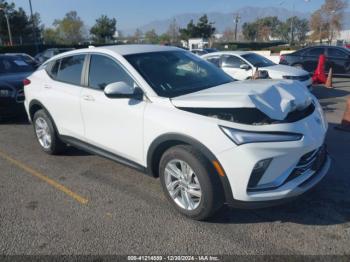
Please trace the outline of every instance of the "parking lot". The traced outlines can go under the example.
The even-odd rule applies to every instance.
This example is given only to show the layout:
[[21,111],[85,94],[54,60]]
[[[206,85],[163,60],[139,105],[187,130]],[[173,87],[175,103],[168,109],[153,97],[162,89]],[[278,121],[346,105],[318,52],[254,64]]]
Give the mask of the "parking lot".
[[129,255],[184,254],[325,254],[349,254],[350,232],[350,133],[335,130],[334,126],[340,123],[344,111],[346,98],[350,95],[350,79],[339,79],[334,80],[335,89],[326,89],[322,87],[315,87],[314,92],[324,107],[329,123],[329,130],[327,138],[328,149],[333,159],[332,168],[328,175],[315,189],[296,201],[283,206],[257,210],[242,210],[225,208],[209,222],[200,222],[189,220],[174,211],[164,196],[158,179],[151,178],[114,162],[72,148],[62,156],[49,156],[43,153],[35,140],[32,126],[22,119],[0,124],[0,253],[5,255],[20,254],[121,254]]

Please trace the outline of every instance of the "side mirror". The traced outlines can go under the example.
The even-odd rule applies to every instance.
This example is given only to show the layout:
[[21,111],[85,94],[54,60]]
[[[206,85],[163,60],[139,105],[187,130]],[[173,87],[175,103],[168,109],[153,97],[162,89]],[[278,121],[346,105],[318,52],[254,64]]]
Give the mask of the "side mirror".
[[248,70],[252,68],[247,64],[241,64],[240,67],[240,69]]
[[115,82],[107,85],[104,90],[105,95],[109,98],[131,98],[139,100],[142,100],[143,96],[143,93],[141,89],[137,87],[136,88],[130,87],[127,83],[123,82]]

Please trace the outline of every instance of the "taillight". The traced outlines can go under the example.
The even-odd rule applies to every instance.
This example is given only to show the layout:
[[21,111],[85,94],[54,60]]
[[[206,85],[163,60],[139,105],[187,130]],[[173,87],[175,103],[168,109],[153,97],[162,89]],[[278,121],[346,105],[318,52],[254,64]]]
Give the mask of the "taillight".
[[28,79],[24,79],[23,81],[23,85],[26,86],[30,84],[32,82]]

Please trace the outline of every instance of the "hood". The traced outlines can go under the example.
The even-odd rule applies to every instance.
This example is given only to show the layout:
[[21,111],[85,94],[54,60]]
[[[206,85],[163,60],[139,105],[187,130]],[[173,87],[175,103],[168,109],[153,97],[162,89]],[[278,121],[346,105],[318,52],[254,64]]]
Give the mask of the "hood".
[[171,100],[174,106],[182,108],[256,108],[272,119],[279,120],[284,120],[289,113],[297,109],[301,110],[310,105],[312,101],[312,96],[306,88],[297,81],[285,80],[248,80],[233,82],[207,89],[193,93],[173,98]]
[[306,71],[302,69],[290,66],[277,64],[272,66],[260,68],[262,70],[266,70],[271,75],[275,73],[281,76],[301,76],[308,75],[310,74]]

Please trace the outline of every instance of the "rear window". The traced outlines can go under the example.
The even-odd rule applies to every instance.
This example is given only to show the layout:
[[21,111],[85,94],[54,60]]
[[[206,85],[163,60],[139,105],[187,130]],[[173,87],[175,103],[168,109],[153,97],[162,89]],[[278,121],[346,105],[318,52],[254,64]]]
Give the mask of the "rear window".
[[7,56],[1,56],[0,59],[0,74],[23,73],[21,72],[30,72],[35,70],[35,67],[31,64],[27,63],[24,59],[18,56],[11,56],[5,55]]
[[50,76],[54,79],[60,81],[76,85],[81,85],[81,77],[85,56],[86,55],[75,55],[77,56],[72,56],[63,58],[59,60],[57,60],[51,65],[47,71]]

